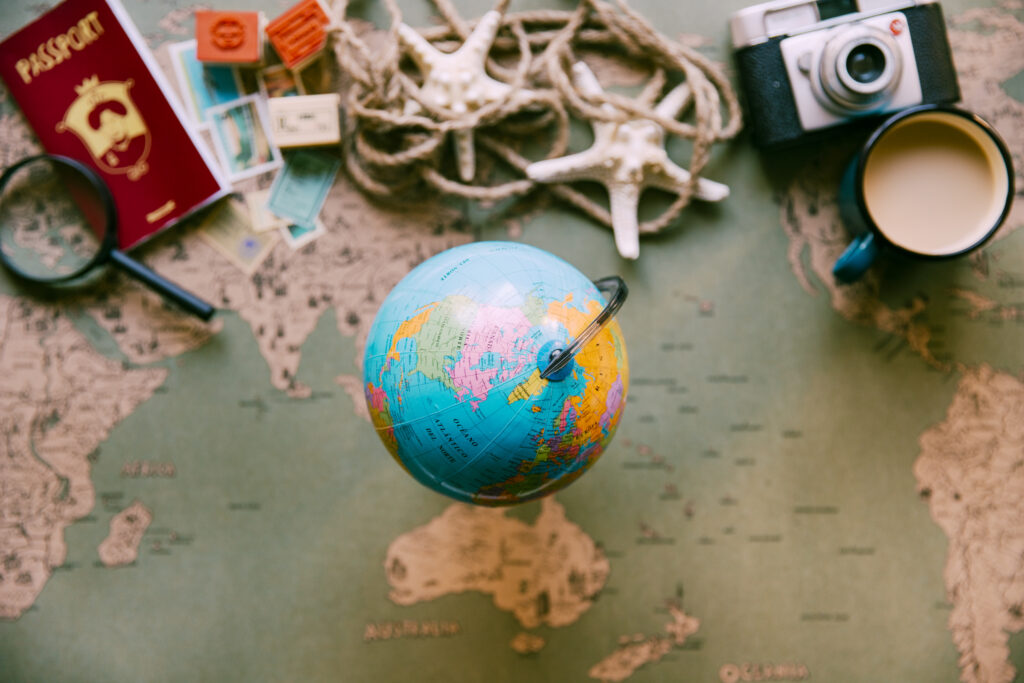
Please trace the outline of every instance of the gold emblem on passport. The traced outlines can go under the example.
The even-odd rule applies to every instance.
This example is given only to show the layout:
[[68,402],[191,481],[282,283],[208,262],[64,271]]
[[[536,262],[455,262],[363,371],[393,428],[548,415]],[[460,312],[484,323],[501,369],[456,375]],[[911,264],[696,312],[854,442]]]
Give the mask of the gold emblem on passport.
[[129,91],[133,84],[132,78],[123,82],[111,81],[99,82],[98,77],[93,76],[74,88],[78,96],[68,108],[62,121],[55,125],[58,133],[70,131],[80,139],[101,169],[108,173],[127,174],[128,180],[137,180],[148,171],[147,157],[151,146],[151,135],[141,114],[131,98]]

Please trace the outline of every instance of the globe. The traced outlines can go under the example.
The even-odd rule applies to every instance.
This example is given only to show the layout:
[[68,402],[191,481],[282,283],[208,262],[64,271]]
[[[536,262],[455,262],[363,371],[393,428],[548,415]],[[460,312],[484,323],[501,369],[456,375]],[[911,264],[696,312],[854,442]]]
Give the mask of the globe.
[[557,372],[541,377],[561,350],[567,357],[570,344],[607,306],[599,288],[566,261],[537,248],[512,242],[478,242],[447,250],[420,264],[398,283],[381,305],[368,336],[364,365],[364,388],[370,414],[379,436],[396,461],[423,485],[459,501],[492,506],[517,504],[548,495],[567,486],[592,466],[608,445],[621,418],[628,387],[628,357],[620,326],[613,318]]

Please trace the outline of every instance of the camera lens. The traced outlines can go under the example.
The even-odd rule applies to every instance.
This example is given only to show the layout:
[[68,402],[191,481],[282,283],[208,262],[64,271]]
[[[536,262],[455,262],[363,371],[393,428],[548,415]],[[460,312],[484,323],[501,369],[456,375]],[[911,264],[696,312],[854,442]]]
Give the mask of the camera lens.
[[899,87],[902,68],[900,49],[893,36],[874,26],[864,23],[859,23],[836,31],[827,42],[822,50],[818,75],[821,92],[827,99],[829,105],[841,112],[867,112],[880,109]]
[[846,60],[846,70],[853,79],[860,83],[870,83],[878,79],[884,72],[886,64],[885,54],[876,45],[869,43],[864,43],[853,48],[849,53]]

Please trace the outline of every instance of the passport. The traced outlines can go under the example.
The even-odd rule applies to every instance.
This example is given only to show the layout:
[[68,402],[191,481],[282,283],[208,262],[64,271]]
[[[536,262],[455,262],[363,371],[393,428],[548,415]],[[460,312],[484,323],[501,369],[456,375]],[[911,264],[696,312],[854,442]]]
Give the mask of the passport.
[[46,152],[72,157],[96,170],[112,192],[119,218],[118,243],[123,250],[135,246],[231,191],[215,160],[194,129],[142,37],[119,0],[65,0],[0,42],[0,75]]

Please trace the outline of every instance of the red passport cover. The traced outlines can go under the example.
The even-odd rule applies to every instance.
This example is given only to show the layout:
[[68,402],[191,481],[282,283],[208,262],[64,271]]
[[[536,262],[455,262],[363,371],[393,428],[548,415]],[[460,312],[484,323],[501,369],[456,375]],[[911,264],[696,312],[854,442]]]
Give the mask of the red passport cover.
[[119,218],[118,236],[121,249],[130,248],[229,192],[229,188],[213,158],[189,124],[167,81],[134,24],[118,0],[66,0],[0,43],[0,74],[46,151],[71,157],[93,167],[105,181],[113,194]]

